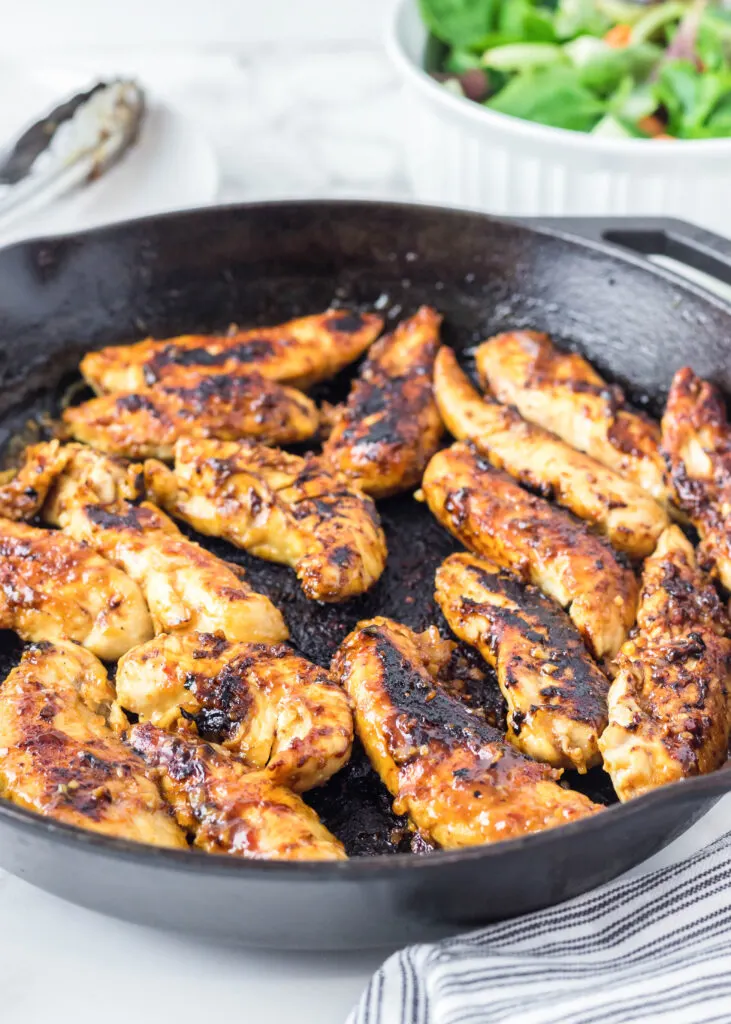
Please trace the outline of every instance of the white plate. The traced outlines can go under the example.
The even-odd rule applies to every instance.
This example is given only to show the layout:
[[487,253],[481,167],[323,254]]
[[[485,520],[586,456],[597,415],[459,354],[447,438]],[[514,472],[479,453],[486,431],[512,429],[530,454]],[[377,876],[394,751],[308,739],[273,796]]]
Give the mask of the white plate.
[[[167,104],[148,94],[148,109],[138,141],[115,166],[98,180],[39,209],[20,213],[12,218],[0,220],[0,245],[33,236],[64,233],[158,212],[166,212],[208,204],[215,199],[218,187],[218,170],[215,155],[207,138],[189,120]],[[32,77],[5,69],[0,77],[0,147],[13,138],[30,122],[36,119],[66,96],[88,86],[91,80],[76,74]]]

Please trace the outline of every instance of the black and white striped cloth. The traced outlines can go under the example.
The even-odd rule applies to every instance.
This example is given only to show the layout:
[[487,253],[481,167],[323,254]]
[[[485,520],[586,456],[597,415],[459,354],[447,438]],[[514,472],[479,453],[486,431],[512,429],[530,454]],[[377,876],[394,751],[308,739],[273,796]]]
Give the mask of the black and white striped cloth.
[[716,840],[677,862],[615,882],[562,905],[438,944],[413,946],[389,958],[373,978],[348,1024],[630,1024],[708,1024],[731,1021],[731,831],[722,831],[731,825],[727,803],[721,818],[714,812]]

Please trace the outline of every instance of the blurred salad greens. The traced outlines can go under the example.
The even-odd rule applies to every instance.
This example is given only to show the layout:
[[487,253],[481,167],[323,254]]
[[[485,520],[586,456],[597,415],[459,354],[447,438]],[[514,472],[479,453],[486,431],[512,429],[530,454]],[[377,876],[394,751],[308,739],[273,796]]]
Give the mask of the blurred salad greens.
[[449,89],[493,110],[550,126],[618,138],[693,139],[731,137],[731,8],[719,0],[663,0],[656,2],[625,0],[418,0],[422,16],[431,36],[427,54],[427,69]]

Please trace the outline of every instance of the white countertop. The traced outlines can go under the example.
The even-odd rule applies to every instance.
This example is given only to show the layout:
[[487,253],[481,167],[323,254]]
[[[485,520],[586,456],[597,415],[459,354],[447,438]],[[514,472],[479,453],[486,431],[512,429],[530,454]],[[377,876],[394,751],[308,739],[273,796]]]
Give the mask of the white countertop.
[[[191,117],[205,130],[215,147],[222,173],[220,199],[227,201],[310,196],[360,196],[401,199],[410,197],[402,140],[402,110],[395,79],[378,44],[378,34],[353,7],[353,32],[349,34],[341,16],[330,36],[324,3],[316,3],[321,20],[308,19],[299,38],[291,29],[275,34],[260,27],[232,53],[211,45],[197,52],[173,47],[82,51],[43,57],[43,70],[73,66],[95,73],[134,71],[154,91]],[[40,1024],[47,1021],[98,1024],[157,1024],[168,1021],[223,1018],[240,1023],[297,1020],[298,1024],[341,1024],[382,955],[278,955],[210,946],[107,919],[69,905],[0,872],[0,1020],[5,1024]],[[699,841],[700,833],[680,840],[662,860]],[[378,0],[370,9],[379,17],[389,7],[389,0]],[[728,814],[729,803],[713,814]]]

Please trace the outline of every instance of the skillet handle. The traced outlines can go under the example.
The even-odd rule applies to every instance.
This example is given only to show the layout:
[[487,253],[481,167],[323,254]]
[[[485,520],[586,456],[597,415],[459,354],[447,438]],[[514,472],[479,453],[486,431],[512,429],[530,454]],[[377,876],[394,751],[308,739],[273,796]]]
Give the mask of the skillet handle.
[[620,218],[580,218],[532,218],[526,221],[533,226],[543,226],[603,244],[629,250],[646,256],[655,255],[669,258],[710,276],[726,284],[731,284],[731,240],[681,220],[669,218],[636,217]]

